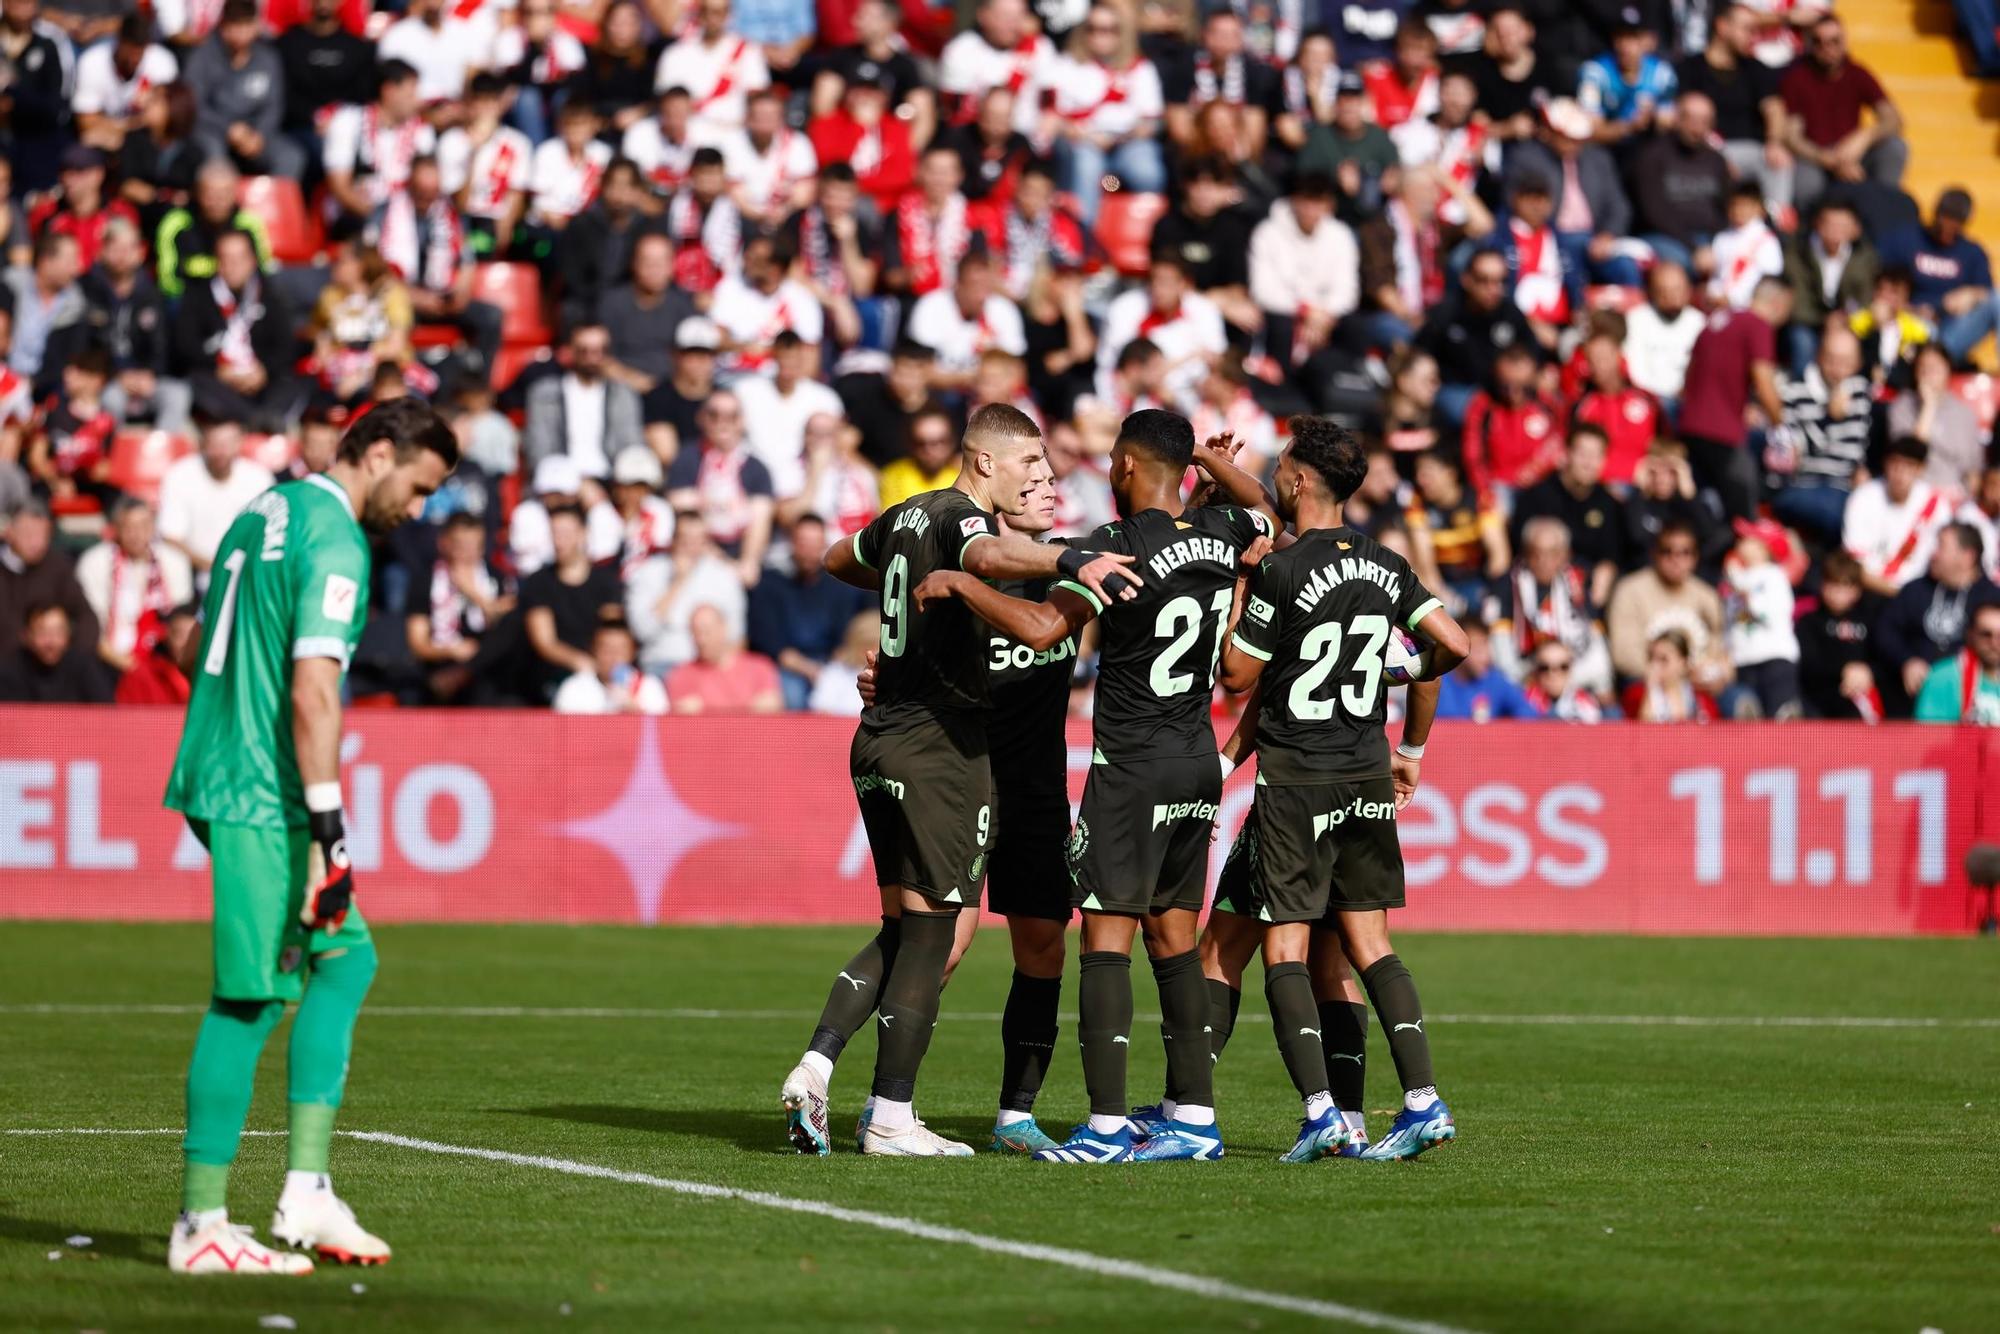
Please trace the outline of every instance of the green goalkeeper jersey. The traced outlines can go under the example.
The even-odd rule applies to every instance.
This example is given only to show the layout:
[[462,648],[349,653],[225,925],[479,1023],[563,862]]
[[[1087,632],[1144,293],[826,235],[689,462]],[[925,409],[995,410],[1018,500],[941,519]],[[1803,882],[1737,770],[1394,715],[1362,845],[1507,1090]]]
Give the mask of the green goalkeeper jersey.
[[322,475],[273,487],[251,502],[231,525],[216,554],[203,609],[203,632],[183,734],[165,798],[167,806],[198,820],[277,829],[305,825],[308,817],[297,767],[290,700],[292,665],[297,658],[336,658],[345,671],[366,619],[370,573],[370,548],[343,489]]

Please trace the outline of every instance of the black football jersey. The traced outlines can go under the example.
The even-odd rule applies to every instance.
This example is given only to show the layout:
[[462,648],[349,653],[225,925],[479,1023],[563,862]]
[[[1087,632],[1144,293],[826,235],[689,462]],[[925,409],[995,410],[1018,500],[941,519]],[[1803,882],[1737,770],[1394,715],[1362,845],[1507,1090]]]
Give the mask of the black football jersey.
[[[988,720],[989,751],[997,782],[1013,777],[1050,779],[1067,790],[1067,748],[1065,728],[1071,684],[1076,663],[1075,637],[1066,638],[1048,649],[1037,650],[1013,640],[997,629],[985,626],[991,710]],[[1051,580],[1035,579],[1000,582],[997,591],[1028,601],[1044,601]]]
[[875,703],[863,713],[863,723],[879,731],[896,731],[942,714],[984,710],[989,702],[984,627],[960,599],[945,599],[918,615],[913,602],[914,589],[934,570],[960,570],[963,553],[976,540],[999,533],[995,517],[958,490],[949,488],[919,494],[885,511],[853,537],[855,556],[879,573],[881,624]]
[[1396,627],[1412,628],[1440,603],[1418,580],[1406,560],[1353,528],[1308,530],[1291,546],[1267,555],[1254,573],[1232,643],[1264,663],[1257,743],[1261,784],[1279,784],[1377,776],[1387,772],[1385,655]]
[[[1178,518],[1156,508],[1104,526],[1078,544],[1086,549],[1132,555],[1142,584],[1135,599],[1100,606],[1100,661],[1095,710],[1096,751],[1111,763],[1212,752],[1217,747],[1209,713],[1222,635],[1226,628],[1242,553],[1270,528],[1263,513],[1228,505],[1188,509]],[[1058,586],[1098,602],[1083,586],[1066,580]]]

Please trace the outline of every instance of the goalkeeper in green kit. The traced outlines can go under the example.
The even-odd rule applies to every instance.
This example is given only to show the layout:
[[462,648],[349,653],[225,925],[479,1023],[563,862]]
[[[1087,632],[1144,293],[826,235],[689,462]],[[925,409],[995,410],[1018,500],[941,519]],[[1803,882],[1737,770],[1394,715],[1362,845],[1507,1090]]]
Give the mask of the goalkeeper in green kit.
[[203,633],[186,668],[194,687],[166,798],[210,851],[213,892],[213,990],[188,1071],[182,1211],[170,1238],[168,1267],[179,1273],[305,1274],[314,1268],[308,1255],[269,1249],[227,1217],[225,1189],[252,1096],[259,1054],[290,1000],[301,1002],[289,1037],[289,1170],[272,1226],[279,1241],[342,1263],[385,1263],[389,1246],[363,1229],[331,1188],[327,1159],[359,1010],[376,969],[376,950],[358,907],[344,836],[339,772],[342,680],[366,619],[370,580],[368,533],[385,533],[416,513],[457,464],[453,431],[427,404],[399,399],[369,411],[348,430],[329,471],[273,487],[238,514],[217,551],[203,608]]

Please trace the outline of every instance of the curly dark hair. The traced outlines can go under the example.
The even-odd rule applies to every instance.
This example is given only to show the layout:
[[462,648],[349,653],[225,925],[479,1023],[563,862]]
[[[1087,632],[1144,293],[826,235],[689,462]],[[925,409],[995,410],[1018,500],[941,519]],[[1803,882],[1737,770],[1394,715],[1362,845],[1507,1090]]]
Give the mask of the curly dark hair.
[[1291,452],[1295,462],[1317,474],[1339,501],[1344,502],[1361,486],[1368,470],[1367,457],[1356,435],[1330,418],[1300,415],[1290,418]]

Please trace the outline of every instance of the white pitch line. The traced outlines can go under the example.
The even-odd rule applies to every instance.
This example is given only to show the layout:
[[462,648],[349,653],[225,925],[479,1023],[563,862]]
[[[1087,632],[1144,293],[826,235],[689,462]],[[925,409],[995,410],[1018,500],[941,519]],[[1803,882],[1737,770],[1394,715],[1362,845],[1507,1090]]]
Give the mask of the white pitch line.
[[[1427,1015],[1428,1022],[1500,1026],[1602,1026],[1881,1029],[2000,1029],[2000,1017],[1742,1016],[1693,1015],[1443,1013]],[[692,1021],[810,1021],[820,1012],[801,1009],[710,1009],[702,1008],[370,1005],[363,1012],[372,1018],[561,1019]],[[204,1013],[207,1006],[183,1004],[0,1003],[0,1015],[194,1015]],[[947,1020],[996,1023],[1002,1020],[1001,1012],[947,1012],[940,1017]],[[1256,1012],[1243,1014],[1238,1023],[1269,1023],[1268,1014]],[[1135,1014],[1138,1022],[1158,1022],[1158,1014]],[[1073,1023],[1078,1016],[1067,1013],[1060,1018]]]
[[1467,1334],[1455,1327],[1397,1316],[1348,1305],[1249,1288],[1219,1280],[1072,1249],[1022,1242],[902,1217],[776,1194],[662,1177],[559,1158],[445,1144],[380,1132],[346,1132],[351,1138],[442,1155],[470,1158],[640,1186],[708,1199],[729,1200],[836,1221],[1068,1268],[1106,1278],[1118,1278],[1228,1303],[1250,1305],[1402,1334]]
[[[1254,1306],[1398,1334],[1472,1334],[1466,1329],[1338,1303],[1245,1287],[1237,1284],[1074,1249],[1017,1241],[914,1219],[777,1194],[657,1176],[568,1159],[448,1144],[383,1132],[341,1130],[340,1137],[440,1155],[481,1160],[639,1186],[705,1199],[733,1201],[793,1213],[810,1215],[942,1243],[967,1246],[980,1251],[1064,1267],[1103,1278],[1122,1279],[1225,1303]],[[177,1129],[0,1128],[0,1136],[164,1136],[184,1133]],[[245,1131],[245,1135],[278,1136],[282,1131]]]

